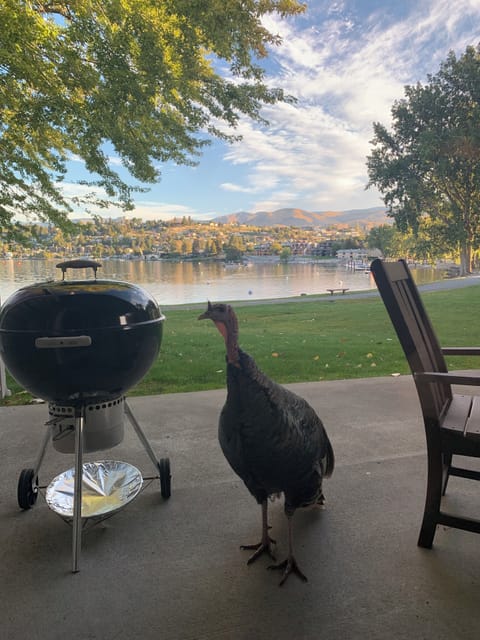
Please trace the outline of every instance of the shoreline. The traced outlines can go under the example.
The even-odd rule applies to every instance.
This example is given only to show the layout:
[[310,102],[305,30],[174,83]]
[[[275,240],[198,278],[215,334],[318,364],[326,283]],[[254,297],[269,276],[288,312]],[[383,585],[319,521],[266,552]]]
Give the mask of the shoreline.
[[[277,256],[254,256],[251,262],[234,264],[224,263],[213,265],[200,261],[179,261],[174,264],[170,261],[140,261],[124,260],[106,261],[102,279],[129,282],[137,284],[153,295],[163,309],[199,309],[209,300],[227,302],[240,306],[294,302],[333,301],[340,299],[338,295],[330,295],[328,287],[344,287],[348,290],[340,298],[344,299],[376,295],[376,287],[368,270],[352,269],[340,258],[315,258],[295,256],[284,262]],[[1,303],[20,288],[32,283],[54,280],[58,275],[53,266],[57,261],[20,260],[18,267],[15,260],[0,261],[5,280],[0,280]],[[436,270],[428,265],[414,265],[420,289],[424,287],[423,282],[436,282],[435,278],[442,283],[433,286],[440,287],[460,286],[454,282],[475,282],[475,276],[448,277],[447,264]]]
[[[308,294],[297,296],[275,298],[257,299],[222,300],[222,302],[240,307],[251,306],[256,306],[266,304],[284,304],[298,302],[330,302],[372,297],[378,297],[379,293],[377,289],[366,289],[364,290],[354,291],[343,294],[331,294],[327,292],[320,294]],[[429,283],[417,285],[420,292],[440,291],[478,285],[480,285],[480,273],[471,275],[452,278],[448,278]],[[198,302],[194,303],[187,303],[176,305],[161,305],[162,310],[196,310],[205,307],[205,302]]]

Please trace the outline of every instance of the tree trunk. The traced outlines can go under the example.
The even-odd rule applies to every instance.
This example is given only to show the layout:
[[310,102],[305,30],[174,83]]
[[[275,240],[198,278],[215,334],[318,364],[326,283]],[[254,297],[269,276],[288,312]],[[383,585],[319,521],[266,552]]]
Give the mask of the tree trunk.
[[471,244],[467,241],[460,244],[460,275],[463,276],[468,274],[472,272],[472,248]]

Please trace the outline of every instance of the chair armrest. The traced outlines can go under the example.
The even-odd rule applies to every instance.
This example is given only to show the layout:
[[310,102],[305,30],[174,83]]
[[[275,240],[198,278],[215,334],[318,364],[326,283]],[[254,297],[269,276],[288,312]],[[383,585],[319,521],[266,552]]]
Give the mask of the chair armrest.
[[480,355],[480,347],[443,347],[441,350],[444,355],[452,355],[465,356]]
[[459,385],[480,386],[480,374],[476,376],[450,373],[436,372],[420,372],[412,374],[416,380],[423,382],[436,382]]

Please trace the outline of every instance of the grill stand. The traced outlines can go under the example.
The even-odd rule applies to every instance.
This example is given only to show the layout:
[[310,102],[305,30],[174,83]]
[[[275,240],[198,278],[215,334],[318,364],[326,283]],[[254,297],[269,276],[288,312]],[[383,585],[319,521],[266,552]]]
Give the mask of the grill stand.
[[81,548],[82,520],[81,516],[82,502],[83,463],[83,434],[85,411],[85,405],[75,408],[75,465],[74,488],[73,532],[72,533],[72,572],[75,573],[79,571],[78,565]]
[[[75,455],[73,501],[72,540],[72,573],[78,573],[81,548],[83,522],[92,518],[97,519],[94,515],[82,519],[83,452],[84,446],[85,404],[78,404],[75,408]],[[21,474],[18,489],[18,498],[19,506],[23,509],[28,509],[34,506],[40,489],[38,482],[38,475],[45,456],[48,444],[51,439],[51,426],[55,419],[46,422],[47,429],[33,469],[24,469]],[[151,481],[160,478],[161,494],[164,499],[169,499],[171,492],[171,486],[170,463],[168,458],[157,459],[155,453],[125,398],[124,401],[124,413],[153,464],[158,475],[142,478]],[[106,512],[105,515],[98,517],[99,522],[115,514]],[[26,491],[26,480],[28,484],[28,491]]]
[[131,424],[140,441],[144,447],[146,451],[154,465],[156,469],[158,469],[159,463],[157,458],[155,454],[140,425],[136,419],[128,404],[125,399],[124,407],[125,413]]

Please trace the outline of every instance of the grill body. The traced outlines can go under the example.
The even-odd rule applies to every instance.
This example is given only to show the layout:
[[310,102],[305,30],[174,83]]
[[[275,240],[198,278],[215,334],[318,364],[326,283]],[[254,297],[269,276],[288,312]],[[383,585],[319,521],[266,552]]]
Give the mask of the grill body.
[[23,287],[9,297],[0,310],[0,354],[13,377],[32,394],[56,404],[88,403],[112,400],[122,395],[143,377],[156,359],[161,345],[164,316],[155,300],[142,288],[125,281],[96,280],[51,281]]

